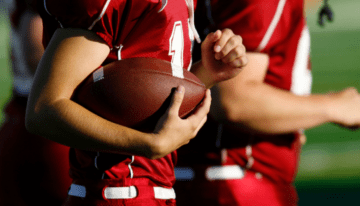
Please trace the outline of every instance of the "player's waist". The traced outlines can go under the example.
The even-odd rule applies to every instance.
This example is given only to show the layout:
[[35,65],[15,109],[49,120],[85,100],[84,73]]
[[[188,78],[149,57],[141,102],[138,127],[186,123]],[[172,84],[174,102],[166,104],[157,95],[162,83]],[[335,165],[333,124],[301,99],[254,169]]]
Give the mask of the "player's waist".
[[[86,179],[99,180],[104,179],[109,180],[128,179],[125,177],[142,178],[146,178],[154,182],[159,185],[162,185],[166,187],[172,187],[175,180],[174,173],[174,163],[176,160],[176,154],[172,153],[161,158],[153,160],[143,157],[137,156],[119,155],[108,153],[89,152],[72,148],[70,151],[70,176],[74,179]],[[156,169],[158,168],[163,168],[160,170]]]
[[219,165],[213,166],[207,165],[209,166],[201,165],[203,166],[189,167],[175,167],[175,173],[176,181],[194,181],[195,183],[202,184],[205,182],[220,181],[224,181],[239,180],[249,178],[254,178],[260,180],[264,178],[267,180],[275,181],[278,185],[288,185],[293,182],[288,182],[274,179],[259,171],[246,169],[247,168],[237,165]]
[[[149,196],[150,198],[161,199],[175,199],[176,196],[173,188],[154,187],[146,186],[148,187],[140,186],[142,187],[132,186],[126,187],[107,187],[100,191],[102,193],[95,196],[101,196],[104,200],[109,199],[131,199],[139,197]],[[70,187],[68,194],[70,196],[78,197],[82,198],[93,197],[93,192],[88,192],[89,189],[82,185],[72,184]]]
[[196,167],[175,167],[175,176],[177,181],[189,181],[193,180],[196,175],[196,178],[205,179],[209,181],[216,180],[223,180],[240,179],[244,178],[247,171],[242,167],[238,165],[220,165],[216,166],[201,166],[194,168]]
[[193,166],[174,167],[176,181],[195,181],[199,182],[208,181],[234,180],[244,179],[247,176],[253,176],[257,179],[265,178],[276,182],[279,184],[291,184],[293,181],[293,177],[295,173],[288,174],[275,172],[271,170],[262,168],[253,168],[247,169],[246,166],[236,165],[203,165],[197,166],[191,165]]
[[105,200],[116,199],[125,199],[144,198],[148,197],[158,199],[175,199],[175,192],[173,188],[169,188],[148,184],[150,182],[146,179],[136,179],[136,181],[126,180],[105,180],[90,181],[84,180],[74,180],[69,189],[68,194],[70,196],[84,198],[92,198]]

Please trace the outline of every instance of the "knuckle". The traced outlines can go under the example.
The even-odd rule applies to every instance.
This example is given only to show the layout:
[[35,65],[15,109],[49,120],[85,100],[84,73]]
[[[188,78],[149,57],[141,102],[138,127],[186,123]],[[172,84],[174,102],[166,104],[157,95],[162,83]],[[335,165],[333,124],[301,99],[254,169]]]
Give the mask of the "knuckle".
[[232,61],[234,61],[239,58],[239,53],[238,55],[236,51],[233,51],[230,58],[229,57],[229,62]]
[[231,29],[227,28],[226,28],[222,30],[223,33],[228,35],[232,35],[233,33],[233,31]]
[[246,54],[245,47],[241,45],[239,45],[234,49],[234,53],[238,56],[237,57],[245,56]]
[[179,93],[177,93],[176,95],[175,93],[174,100],[173,99],[174,103],[178,103],[179,104],[180,103],[181,104],[183,99],[183,95]]
[[355,87],[351,87],[350,90],[351,92],[355,94],[356,93],[358,92],[356,88]]
[[238,38],[235,37],[237,36],[234,36],[229,39],[229,44],[232,46],[236,46],[240,43]]
[[245,52],[243,50],[241,47],[237,47],[234,51],[234,52],[237,58],[238,57],[243,56]]
[[234,61],[237,57],[238,59],[238,55],[236,51],[233,51],[229,57],[229,61]]
[[178,97],[174,99],[174,103],[179,104],[183,103],[182,102],[182,98],[180,97]]
[[246,52],[246,48],[243,44],[242,46],[241,44],[240,49],[243,53],[244,55]]
[[246,66],[248,63],[248,58],[245,56],[241,57],[240,59],[242,66]]

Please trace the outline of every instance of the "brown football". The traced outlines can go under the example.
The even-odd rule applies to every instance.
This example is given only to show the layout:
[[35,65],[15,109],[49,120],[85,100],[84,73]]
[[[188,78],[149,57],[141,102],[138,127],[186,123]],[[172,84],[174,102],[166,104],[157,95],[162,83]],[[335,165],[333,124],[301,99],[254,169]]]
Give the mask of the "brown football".
[[151,58],[131,58],[113,62],[97,69],[82,82],[76,90],[73,96],[73,100],[98,115],[106,119],[119,124],[143,131],[151,131],[154,127],[157,121],[165,112],[169,105],[171,94],[177,86],[182,85],[185,87],[185,96],[179,111],[179,117],[185,117],[203,100],[206,90],[204,84],[193,74],[187,70],[183,70],[183,78],[176,77],[172,75],[172,67],[170,62],[159,59]]

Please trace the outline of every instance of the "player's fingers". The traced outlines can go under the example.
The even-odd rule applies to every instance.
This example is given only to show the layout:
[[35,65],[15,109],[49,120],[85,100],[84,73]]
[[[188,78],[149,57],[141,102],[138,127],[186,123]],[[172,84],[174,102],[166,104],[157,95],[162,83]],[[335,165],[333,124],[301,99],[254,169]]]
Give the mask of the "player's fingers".
[[358,94],[358,92],[356,88],[354,87],[350,87],[344,90],[345,91],[349,94],[354,95]]
[[218,30],[215,32],[209,33],[206,37],[204,41],[202,42],[201,47],[203,54],[204,52],[213,53],[214,48],[214,43],[219,40],[222,34],[223,33],[219,30]]
[[196,136],[199,131],[203,126],[207,120],[207,116],[205,116],[200,123],[194,132],[194,136]]
[[[218,60],[222,59],[234,50],[238,50],[236,51],[242,54],[246,52],[245,48],[242,43],[242,39],[241,36],[237,35],[232,35],[234,36],[230,36],[222,47],[220,51],[215,53],[215,58]],[[218,40],[221,41],[222,39]]]
[[299,131],[299,138],[301,145],[301,146],[305,145],[305,144],[307,140],[306,136],[303,130]]
[[[239,58],[246,57],[246,51],[245,46],[244,46],[241,44],[239,45],[234,48],[223,57],[222,60],[224,63],[228,63],[232,62],[236,59],[238,59],[242,60]],[[238,62],[241,63],[246,63],[244,62]]]
[[196,129],[198,126],[198,125],[207,114],[208,114],[210,110],[211,100],[211,96],[209,88],[206,92],[205,97],[203,101],[195,110],[193,114],[189,117],[187,119],[192,122],[196,125]]
[[233,30],[227,29],[223,31],[220,39],[215,42],[214,50],[215,52],[215,58],[218,60],[225,56],[233,49],[238,45],[241,45],[242,43],[242,38],[238,35],[234,35],[232,31]]
[[228,63],[229,65],[230,63],[233,67],[237,67],[237,68],[246,66],[248,64],[248,60],[247,56],[243,56],[241,57],[236,59]]
[[185,89],[183,86],[178,86],[175,91],[171,99],[171,101],[170,105],[168,109],[168,113],[171,115],[177,115],[179,114],[179,110],[182,103],[184,97]]
[[220,52],[224,46],[233,35],[234,37],[234,34],[232,30],[230,29],[224,29],[221,31],[221,35],[219,39],[217,40],[216,41],[214,47],[214,51],[216,52]]
[[218,30],[213,33],[212,41],[214,42],[218,41],[221,37],[222,35],[222,31]]

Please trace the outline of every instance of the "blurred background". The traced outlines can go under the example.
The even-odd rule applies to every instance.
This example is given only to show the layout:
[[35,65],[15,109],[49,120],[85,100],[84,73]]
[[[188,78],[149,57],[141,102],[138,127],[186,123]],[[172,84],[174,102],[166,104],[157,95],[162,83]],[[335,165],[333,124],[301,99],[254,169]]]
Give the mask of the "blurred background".
[[[300,205],[360,205],[358,198],[360,195],[360,131],[350,131],[331,124],[327,124],[313,129],[307,130],[306,134],[308,138],[307,142],[302,151],[300,165],[297,178],[295,183],[299,193],[300,201]],[[356,0],[327,0],[334,13],[334,22],[330,23],[327,21],[324,27],[318,26],[317,21],[318,13],[319,9],[322,5],[322,0],[307,0],[306,5],[306,14],[311,36],[311,54],[313,78],[313,93],[322,93],[330,91],[337,91],[350,86],[360,89],[360,1]]]
[[[329,124],[306,131],[307,142],[302,151],[301,160],[295,184],[298,190],[300,199],[299,205],[359,205],[358,200],[360,193],[360,131],[350,131],[334,125]],[[360,0],[328,0],[334,14],[334,23],[327,22],[323,28],[317,25],[318,10],[322,5],[322,0],[306,0],[306,14],[311,36],[311,54],[313,74],[313,93],[321,93],[340,90],[350,86],[355,87],[360,91]],[[9,54],[8,49],[9,26],[4,5],[4,0],[0,0],[0,110],[10,97],[12,77],[9,67]],[[5,120],[1,110],[0,115],[0,124]]]

